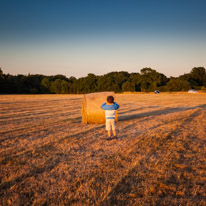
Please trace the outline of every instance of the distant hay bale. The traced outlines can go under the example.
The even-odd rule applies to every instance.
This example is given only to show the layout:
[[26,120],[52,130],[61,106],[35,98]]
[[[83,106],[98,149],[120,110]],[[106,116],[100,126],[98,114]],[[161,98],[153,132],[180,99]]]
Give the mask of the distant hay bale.
[[[87,124],[89,123],[100,124],[105,123],[105,112],[102,108],[101,110],[101,106],[105,101],[106,103],[107,96],[111,96],[115,97],[114,94],[114,92],[100,92],[96,93],[92,93],[83,95],[82,108],[82,122]],[[115,120],[117,123],[118,118],[117,117],[117,112],[116,110]]]

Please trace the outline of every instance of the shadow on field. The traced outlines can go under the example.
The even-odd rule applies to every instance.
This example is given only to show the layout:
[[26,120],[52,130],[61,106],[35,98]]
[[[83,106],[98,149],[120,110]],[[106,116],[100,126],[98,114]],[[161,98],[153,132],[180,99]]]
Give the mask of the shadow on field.
[[175,108],[170,107],[165,109],[153,111],[142,113],[135,114],[129,115],[124,115],[124,116],[122,115],[118,117],[119,122],[120,121],[124,121],[136,119],[145,117],[154,116],[164,115],[177,112],[186,111],[199,108],[206,108],[206,104],[202,104],[204,105],[200,105],[192,107],[173,107]]
[[[35,166],[26,172],[21,175],[3,183],[0,186],[0,200],[3,196],[7,195],[6,194],[5,190],[6,191],[12,187],[13,186],[18,184],[22,184],[23,186],[23,183],[27,178],[36,177],[39,175],[43,174],[45,172],[49,173],[49,172],[59,164],[61,160],[61,156],[58,157],[54,158],[51,157],[45,162],[46,163],[39,166]],[[33,194],[29,194],[29,198],[28,195],[22,199],[26,198],[31,199],[32,199]]]
[[[200,115],[200,110],[195,110],[182,124],[179,128],[171,131],[167,136],[163,136],[160,138],[153,137],[153,141],[145,136],[143,140],[144,144],[141,144],[141,140],[137,142],[137,147],[139,151],[139,154],[144,154],[141,159],[122,176],[116,184],[105,197],[101,203],[101,205],[168,205],[205,205],[206,202],[204,192],[205,185],[204,182],[204,175],[202,175],[205,171],[205,167],[202,167],[202,162],[205,162],[204,142],[196,137],[188,135],[183,138],[179,135],[184,128],[183,125],[190,125],[194,118]],[[182,111],[199,108],[206,108],[206,105],[198,105],[200,106],[190,107],[182,109],[178,108],[169,108],[173,110]],[[204,158],[197,159],[195,158],[199,155]],[[148,150],[148,148],[156,148],[153,150]],[[165,114],[172,112],[167,110]]]
[[148,109],[160,108],[162,106],[148,106],[150,107],[145,107],[137,108],[129,110],[118,112],[118,114],[123,114],[126,113],[124,112],[129,113],[141,110]]

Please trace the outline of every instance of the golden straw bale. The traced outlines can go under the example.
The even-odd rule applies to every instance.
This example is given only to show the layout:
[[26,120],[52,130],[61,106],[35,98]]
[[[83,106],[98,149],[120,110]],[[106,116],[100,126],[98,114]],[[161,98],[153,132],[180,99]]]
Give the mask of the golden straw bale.
[[[105,123],[105,112],[102,108],[101,110],[101,106],[105,101],[106,103],[107,96],[111,96],[115,97],[114,94],[114,92],[100,92],[96,93],[92,93],[83,95],[82,108],[82,122],[85,123],[91,123],[100,124]],[[117,117],[117,112],[116,110],[115,120],[117,123],[118,118]]]

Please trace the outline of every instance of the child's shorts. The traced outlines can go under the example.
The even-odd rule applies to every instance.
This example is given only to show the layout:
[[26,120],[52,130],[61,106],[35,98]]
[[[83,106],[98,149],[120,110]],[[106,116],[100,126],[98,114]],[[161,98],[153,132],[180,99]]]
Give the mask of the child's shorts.
[[106,129],[107,131],[113,129],[111,130],[115,130],[115,119],[106,119]]

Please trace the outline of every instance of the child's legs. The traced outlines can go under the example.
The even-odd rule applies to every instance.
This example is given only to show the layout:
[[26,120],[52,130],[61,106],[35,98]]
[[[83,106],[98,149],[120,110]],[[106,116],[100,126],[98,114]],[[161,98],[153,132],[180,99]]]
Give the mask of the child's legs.
[[106,130],[108,131],[108,135],[110,138],[111,134],[111,127],[112,129],[111,124],[111,119],[106,119]]
[[112,118],[111,124],[113,135],[116,136],[115,124],[115,120],[113,119]]
[[113,119],[106,119],[106,129],[108,132],[108,136],[111,136],[111,129],[112,131],[114,136],[116,136],[115,124],[115,120]]

